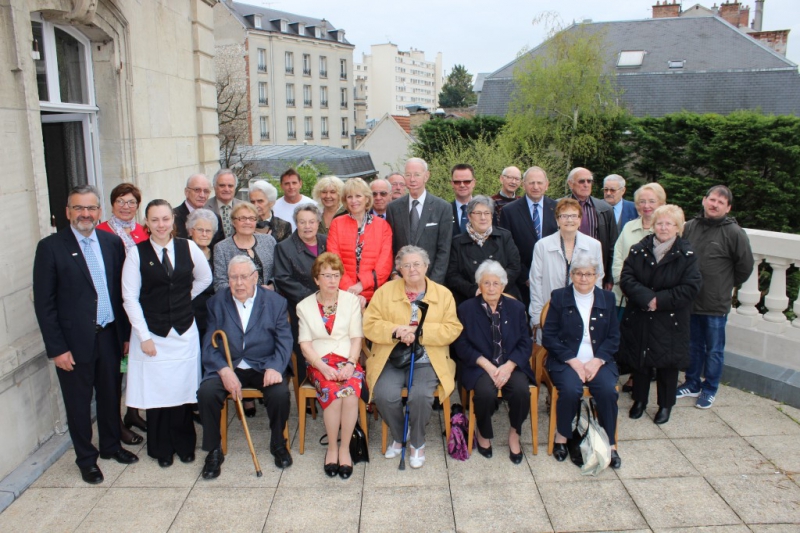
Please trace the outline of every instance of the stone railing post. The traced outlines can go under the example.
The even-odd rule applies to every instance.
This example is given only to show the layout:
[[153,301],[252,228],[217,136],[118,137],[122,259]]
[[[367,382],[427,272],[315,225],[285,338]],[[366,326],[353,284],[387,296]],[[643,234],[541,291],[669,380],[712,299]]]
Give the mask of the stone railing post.
[[757,323],[762,320],[757,306],[760,301],[761,295],[758,284],[759,280],[759,267],[763,259],[763,255],[754,254],[755,261],[753,270],[750,276],[744,283],[738,291],[737,296],[739,305],[735,312],[736,318],[736,322],[744,326],[755,327]]
[[760,329],[775,333],[782,333],[788,324],[788,320],[784,314],[788,306],[789,300],[786,291],[786,272],[791,263],[789,259],[780,257],[768,256],[765,258],[773,270],[768,292],[764,299],[767,312],[764,316],[764,321],[759,324]]

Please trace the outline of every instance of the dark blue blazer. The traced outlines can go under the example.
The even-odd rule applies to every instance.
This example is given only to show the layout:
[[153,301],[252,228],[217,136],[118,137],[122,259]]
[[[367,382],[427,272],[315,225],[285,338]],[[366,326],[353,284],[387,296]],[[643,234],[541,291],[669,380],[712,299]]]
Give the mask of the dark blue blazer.
[[213,332],[220,329],[226,333],[234,369],[243,358],[253,368],[262,372],[270,368],[284,374],[290,362],[293,341],[288,320],[286,299],[272,291],[256,286],[257,294],[246,332],[242,330],[242,324],[230,288],[217,293],[209,299],[207,332],[203,340],[202,355],[203,366],[206,373],[204,379],[219,378],[218,371],[227,366],[223,343],[218,342],[220,348],[214,348],[211,341]]
[[[509,230],[520,254],[522,271],[517,281],[518,286],[524,286],[527,280],[531,265],[533,250],[537,240],[530,211],[528,207],[526,196],[522,197],[506,205],[503,209],[500,216],[500,227]],[[542,231],[542,237],[549,236],[558,230],[555,212],[556,201],[546,196],[543,198]]]
[[[454,356],[462,363],[460,379],[463,385],[470,390],[474,389],[477,379],[486,372],[476,362],[481,355],[491,360],[492,348],[491,322],[482,306],[482,298],[478,296],[464,301],[457,309],[459,319],[464,328],[455,343]],[[530,365],[530,359],[532,351],[532,341],[526,318],[525,307],[522,303],[512,298],[502,296],[501,327],[502,342],[508,358],[515,363],[528,377],[531,383],[535,383],[535,377]]]
[[[47,356],[53,358],[71,350],[75,363],[89,363],[93,357],[95,345],[97,304],[97,296],[90,272],[80,246],[71,229],[68,227],[41,240],[38,245],[34,261],[33,276],[34,308],[45,345]],[[95,231],[102,254],[109,294],[114,315],[119,345],[118,358],[122,356],[122,344],[130,339],[130,325],[122,305],[121,274],[126,252],[121,239],[114,234],[103,231]]]
[[622,199],[623,205],[620,220],[617,225],[620,234],[624,226],[628,221],[633,220],[639,217],[638,211],[637,211],[634,203],[630,201]]
[[[567,361],[576,357],[583,335],[584,325],[576,304],[572,284],[564,288],[554,290],[551,295],[550,304],[543,330],[543,347],[548,350],[547,366],[548,372],[557,372],[569,367]],[[614,357],[619,347],[620,335],[614,293],[594,287],[594,301],[591,313],[590,334],[594,356],[601,359],[618,375]]]

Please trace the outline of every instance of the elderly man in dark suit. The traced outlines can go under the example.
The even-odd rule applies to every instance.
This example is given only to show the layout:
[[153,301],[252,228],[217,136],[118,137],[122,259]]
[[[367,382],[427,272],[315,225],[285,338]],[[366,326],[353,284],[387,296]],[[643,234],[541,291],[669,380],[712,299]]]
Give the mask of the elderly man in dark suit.
[[[292,348],[292,337],[288,320],[286,299],[257,285],[256,266],[249,257],[243,255],[232,258],[228,265],[229,290],[220,291],[208,301],[208,328],[203,343],[202,356],[205,376],[198,390],[198,401],[203,428],[203,440],[202,449],[209,452],[202,473],[204,480],[219,477],[224,459],[221,449],[220,418],[222,406],[228,394],[235,398],[241,398],[241,387],[257,388],[262,392],[271,428],[270,450],[278,468],[286,468],[292,465],[292,459],[286,447],[283,429],[289,417],[290,399],[287,374]],[[212,335],[218,328],[226,332],[234,371],[228,367],[223,347],[213,348]]]
[[593,174],[587,169],[580,167],[576,167],[568,174],[567,183],[572,192],[571,197],[579,202],[583,211],[583,217],[581,221],[580,232],[598,240],[601,244],[603,259],[604,274],[603,285],[606,290],[611,290],[613,286],[612,266],[613,262],[613,249],[619,233],[614,215],[614,210],[605,200],[592,197]]
[[231,169],[220,169],[215,175],[213,179],[213,185],[215,196],[211,198],[206,202],[205,207],[216,213],[220,218],[222,223],[220,226],[223,232],[225,238],[230,237],[234,232],[231,216],[233,208],[242,201],[235,198],[237,179],[235,175]]
[[[427,192],[425,186],[430,176],[426,162],[419,158],[411,158],[406,162],[404,176],[409,193],[390,203],[387,209],[387,220],[392,228],[393,234],[392,242],[395,255],[405,245],[413,245],[421,247],[428,253],[431,262],[427,272],[428,277],[436,283],[444,284],[453,233],[453,218],[451,206],[445,201]],[[392,280],[399,274],[393,273]]]
[[[189,216],[194,210],[205,207],[211,193],[211,181],[203,174],[194,174],[188,178],[184,191],[185,195],[185,201],[173,209],[177,237],[189,239],[186,223]],[[225,237],[222,227],[222,221],[217,213],[218,225],[218,229],[211,242],[211,249],[218,242],[224,239]]]
[[522,301],[527,310],[530,304],[530,293],[527,274],[530,270],[534,246],[539,240],[556,232],[558,228],[555,216],[555,201],[544,195],[549,186],[547,175],[542,167],[534,166],[527,169],[523,176],[523,187],[526,195],[507,204],[501,212],[499,226],[510,231],[520,254],[521,266],[521,273],[516,280],[509,280],[509,283],[515,283],[522,297]]
[[[66,214],[71,226],[40,241],[35,255],[33,275],[34,306],[48,357],[55,363],[65,405],[69,429],[82,479],[89,484],[101,483],[104,477],[97,465],[97,456],[127,464],[138,462],[138,457],[120,446],[120,402],[119,375],[121,358],[130,335],[130,325],[122,306],[121,273],[126,253],[121,239],[112,233],[94,230],[102,215],[99,192],[93,187],[85,185],[74,188],[69,194]],[[91,404],[95,392],[99,442],[99,453],[92,443]]]
[[624,178],[617,174],[612,174],[603,179],[603,191],[605,201],[614,209],[614,216],[619,234],[626,223],[631,220],[637,219],[639,215],[634,203],[623,198],[626,191],[626,182]]

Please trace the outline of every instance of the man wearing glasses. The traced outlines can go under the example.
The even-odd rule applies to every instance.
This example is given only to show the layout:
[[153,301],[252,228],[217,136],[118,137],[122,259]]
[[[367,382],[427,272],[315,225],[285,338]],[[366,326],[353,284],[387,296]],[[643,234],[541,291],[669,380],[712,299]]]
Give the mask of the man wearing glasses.
[[[219,477],[224,457],[221,448],[220,420],[222,407],[229,393],[234,399],[241,399],[241,387],[256,388],[262,392],[271,430],[270,449],[277,468],[286,468],[292,465],[292,458],[287,449],[283,431],[289,416],[290,400],[287,371],[293,344],[287,312],[287,301],[275,292],[257,285],[258,276],[254,262],[247,256],[237,254],[228,264],[228,289],[218,292],[208,300],[208,325],[202,348],[202,361],[205,373],[197,394],[203,429],[202,449],[208,452],[202,473],[204,480]],[[219,329],[226,333],[233,369],[228,366],[222,342],[216,349],[212,344],[212,334]]]
[[505,167],[500,176],[501,190],[490,198],[495,202],[495,211],[493,219],[493,225],[499,225],[500,215],[504,206],[510,203],[516,199],[521,198],[516,193],[520,186],[522,178],[520,169],[514,166]]
[[372,215],[385,219],[386,217],[386,209],[390,200],[391,188],[390,182],[386,179],[380,178],[375,178],[370,184],[370,188],[372,192],[373,202]]
[[[173,210],[177,237],[189,239],[186,221],[190,213],[205,206],[211,194],[211,182],[205,175],[200,174],[194,174],[187,179],[186,186],[184,190],[185,196],[185,201]],[[218,230],[211,242],[210,247],[212,248],[218,242],[224,239],[224,233],[222,227],[222,222],[217,213],[218,223]]]
[[451,202],[453,217],[453,237],[467,232],[466,227],[468,220],[466,212],[467,206],[472,199],[472,195],[475,185],[474,170],[472,166],[468,164],[456,164],[451,170],[451,184],[454,190],[455,200]]
[[604,199],[614,209],[614,216],[617,226],[618,234],[621,233],[622,229],[627,222],[638,218],[638,213],[634,203],[623,198],[626,191],[626,181],[622,176],[615,174],[611,174],[604,179],[603,186]]
[[580,167],[576,167],[568,173],[567,184],[572,192],[570,196],[579,202],[583,211],[583,217],[578,231],[600,241],[602,250],[604,271],[603,288],[610,291],[613,286],[612,269],[613,249],[619,234],[614,216],[614,210],[605,200],[592,197],[593,174],[587,169]]
[[[138,457],[120,446],[120,410],[119,371],[124,345],[130,337],[130,325],[122,306],[121,275],[126,253],[122,240],[113,233],[95,230],[102,213],[99,194],[93,186],[84,185],[73,188],[69,195],[66,214],[71,226],[40,240],[35,256],[33,274],[34,308],[45,345],[47,355],[55,364],[65,406],[70,435],[83,481],[90,484],[102,483],[104,477],[97,465],[97,458],[113,459],[122,464],[138,462]],[[95,396],[99,439],[99,451],[92,443],[91,405],[93,392]]]
[[236,186],[237,180],[232,170],[228,169],[220,169],[215,175],[213,179],[213,184],[215,195],[206,202],[205,207],[212,210],[220,217],[221,221],[220,227],[224,233],[224,237],[230,237],[234,232],[231,216],[233,208],[242,201],[235,198]]

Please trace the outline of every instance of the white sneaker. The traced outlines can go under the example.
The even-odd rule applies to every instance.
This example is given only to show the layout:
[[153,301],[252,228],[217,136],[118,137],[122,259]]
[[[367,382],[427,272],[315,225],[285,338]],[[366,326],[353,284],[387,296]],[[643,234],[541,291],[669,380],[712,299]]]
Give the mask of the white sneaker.
[[394,440],[391,445],[387,449],[385,453],[385,458],[392,459],[400,455],[402,450],[402,445]]
[[424,449],[425,445],[423,444],[420,448],[416,449],[413,446],[409,445],[410,450],[409,459],[409,463],[412,469],[419,469],[424,465],[425,459],[425,455],[421,455],[420,452],[424,453]]

